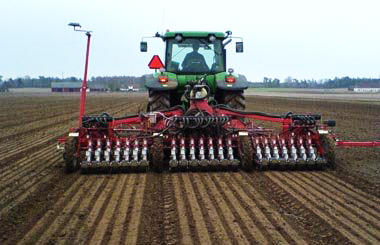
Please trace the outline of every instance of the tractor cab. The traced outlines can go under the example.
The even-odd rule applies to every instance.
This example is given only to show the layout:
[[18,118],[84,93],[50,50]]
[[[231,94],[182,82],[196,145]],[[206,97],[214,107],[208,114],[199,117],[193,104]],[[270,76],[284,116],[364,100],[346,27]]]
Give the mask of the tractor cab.
[[[236,44],[236,53],[243,53],[243,43],[241,38],[235,37],[231,37],[232,32],[228,31],[226,33],[218,32],[167,32],[163,35],[157,34],[153,37],[160,38],[166,43],[165,62],[161,62],[158,56],[154,56],[149,65],[150,68],[156,70],[152,80],[147,81],[145,85],[149,92],[150,98],[147,111],[165,110],[176,105],[184,105],[184,99],[183,95],[188,85],[202,84],[208,87],[210,103],[219,104],[226,104],[236,109],[244,109],[245,107],[243,92],[247,87],[246,83],[240,81],[238,75],[234,74],[232,69],[226,70],[226,46],[235,38],[241,39]],[[139,44],[142,52],[146,52],[148,48],[147,42],[143,41]],[[230,99],[231,103],[225,100],[226,96]]]

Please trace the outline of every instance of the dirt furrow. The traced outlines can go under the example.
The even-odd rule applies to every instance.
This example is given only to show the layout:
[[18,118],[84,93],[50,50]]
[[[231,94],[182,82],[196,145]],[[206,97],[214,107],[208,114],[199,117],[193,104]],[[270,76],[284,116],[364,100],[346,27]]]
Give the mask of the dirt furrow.
[[180,174],[180,180],[179,178],[180,183],[183,188],[182,191],[182,195],[186,196],[187,202],[188,208],[187,206],[187,210],[189,213],[190,211],[193,218],[194,224],[195,226],[193,232],[197,234],[199,238],[200,243],[206,244],[210,244],[211,242],[206,224],[204,217],[200,209],[200,207],[192,186],[190,182],[189,177],[187,173]]
[[144,193],[146,186],[147,176],[145,173],[144,175],[140,175],[140,177],[138,181],[135,185],[137,185],[136,194],[135,199],[134,197],[133,207],[129,217],[127,215],[128,224],[126,228],[127,233],[126,234],[124,242],[126,244],[136,244],[138,236],[138,230],[141,220],[142,215],[141,214],[142,207],[143,205]]
[[[7,134],[4,134],[1,138],[0,136],[0,141],[7,139],[10,137],[15,138],[22,136],[28,135],[39,131],[42,131],[48,128],[65,124],[76,119],[77,118],[76,113],[72,113],[71,116],[64,116],[61,120],[61,117],[57,118],[52,118],[56,120],[46,120],[44,125],[40,125],[42,124],[38,122],[36,126],[30,125],[25,125],[21,129],[26,129],[15,132],[8,130]],[[101,109],[97,108],[86,113],[89,114],[87,115],[100,113],[109,108],[109,106],[104,107],[103,105]],[[112,108],[129,107],[134,106],[135,103],[122,103],[117,105]],[[16,129],[20,129],[18,126]],[[112,112],[107,112],[110,113]]]
[[[93,234],[94,228],[100,220],[105,209],[112,194],[113,188],[115,185],[117,180],[117,176],[103,176],[100,178],[108,178],[109,180],[107,184],[101,192],[93,206],[90,212],[87,216],[86,219],[78,231],[75,237],[73,240],[72,244],[82,244],[91,239]],[[89,177],[93,177],[95,179],[100,176],[83,176],[83,178],[88,180]]]
[[291,195],[301,202],[304,206],[319,216],[323,219],[354,243],[371,242],[366,239],[366,234],[359,234],[357,230],[353,229],[347,224],[346,220],[342,221],[341,217],[335,215],[332,210],[326,210],[320,201],[316,201],[309,192],[305,191],[304,188],[293,184],[290,179],[283,179],[280,174],[272,173],[265,173],[265,175]]
[[252,234],[248,232],[246,227],[241,224],[239,215],[231,204],[227,201],[223,191],[220,191],[208,175],[201,175],[201,180],[206,189],[207,192],[214,204],[217,208],[218,212],[222,217],[223,223],[225,224],[226,230],[230,230],[228,234],[233,233],[234,243],[245,244],[252,244],[255,240]]
[[51,137],[54,132],[61,131],[62,131],[62,128],[52,128],[48,131],[40,132],[29,136],[24,138],[16,139],[11,139],[4,143],[4,146],[0,146],[2,150],[1,150],[0,154],[2,154],[2,155],[11,153],[13,151],[21,149],[32,144],[39,143],[37,142],[45,139]]
[[212,232],[210,232],[211,237],[213,240],[213,242],[221,244],[221,243],[228,244],[232,244],[232,240],[234,235],[232,233],[228,234],[225,227],[225,223],[223,224],[221,216],[218,212],[206,191],[206,188],[201,181],[199,174],[191,174],[190,177],[191,183],[197,187],[194,189],[198,198],[202,203],[202,211],[204,216],[207,217],[208,222],[213,228]]
[[116,211],[116,207],[118,203],[120,195],[123,189],[124,183],[126,182],[127,176],[128,175],[124,175],[120,176],[119,174],[117,183],[113,186],[112,195],[107,206],[104,211],[103,215],[94,230],[94,234],[89,242],[89,244],[101,244],[101,243],[113,216],[114,212]]
[[211,178],[214,183],[221,193],[223,191],[222,195],[225,195],[225,200],[231,204],[237,212],[240,218],[239,223],[245,226],[249,233],[255,234],[254,238],[258,244],[269,244],[270,242],[269,237],[264,233],[265,231],[263,227],[259,227],[258,220],[254,221],[254,217],[251,217],[246,208],[242,206],[242,204],[239,199],[236,198],[233,194],[233,190],[231,190],[229,186],[224,183],[216,174],[211,174]]
[[43,233],[54,221],[56,217],[60,215],[63,208],[70,202],[72,198],[82,187],[87,181],[83,178],[78,178],[55,204],[53,208],[50,210],[35,224],[31,228],[19,242],[19,244],[30,244],[35,242]]
[[283,244],[288,243],[284,237],[277,230],[274,226],[268,219],[266,216],[260,209],[255,202],[251,202],[250,198],[240,189],[236,187],[235,183],[228,181],[229,174],[224,174],[216,176],[216,178],[221,184],[222,182],[222,187],[227,186],[230,188],[232,193],[236,199],[240,201],[241,205],[244,207],[252,221],[255,222],[260,229],[265,235],[265,237],[270,238],[270,243],[278,244],[279,243]]
[[[48,181],[53,177],[50,173],[51,172],[46,172],[44,173],[40,173],[40,174],[36,176],[32,176],[28,179],[27,180],[23,180],[16,188],[9,190],[8,189],[8,194],[5,199],[4,197],[1,201],[0,208],[1,208],[0,212],[1,214],[5,213],[11,208],[22,201],[39,188],[39,186]],[[50,164],[54,164],[59,158],[57,155],[50,163]]]
[[[26,144],[25,138],[29,139],[28,140],[36,138],[35,137],[37,133],[41,132],[45,135],[53,135],[45,130],[50,129],[50,128],[62,131],[67,126],[70,122],[74,123],[74,122],[77,117],[73,114],[71,117],[67,118],[61,120],[61,119],[54,118],[55,120],[46,120],[47,125],[38,125],[38,127],[29,127],[24,125],[24,128],[29,129],[19,132],[15,133],[9,132],[7,136],[1,136],[0,141],[4,140],[4,147],[8,147],[13,143],[8,141],[11,136],[11,140],[22,140],[22,142],[16,142],[16,144],[20,144],[18,146],[22,144]],[[108,110],[108,113],[113,114],[117,114],[129,108],[133,108],[136,103],[132,103],[130,104],[120,104]],[[91,114],[95,114],[100,113],[109,107],[105,107],[105,108],[94,110],[88,113]],[[31,135],[29,138],[25,136]],[[55,121],[51,123],[50,121]],[[65,127],[61,127],[65,125]]]
[[[47,143],[50,142],[55,139],[59,137],[57,136],[47,135],[47,136],[40,138],[37,140],[36,141],[34,137],[31,141],[33,142],[25,142],[21,145],[16,148],[15,148],[0,156],[0,161],[7,161],[4,159],[8,159],[14,155],[21,154],[24,152],[28,151],[28,150],[37,146],[49,144]],[[54,131],[57,132],[63,132],[63,130],[61,128],[60,130]]]
[[357,211],[347,210],[347,208],[339,203],[337,201],[326,196],[326,193],[321,193],[318,186],[313,188],[310,182],[303,182],[303,179],[295,177],[295,176],[289,173],[285,173],[280,176],[287,179],[287,182],[296,187],[301,188],[306,192],[309,193],[309,200],[315,203],[323,204],[324,205],[319,205],[330,213],[336,215],[338,220],[339,220],[344,224],[354,229],[357,233],[362,235],[370,240],[375,241],[380,241],[379,237],[380,233],[379,229],[374,227],[374,225],[370,223],[365,221],[365,218],[358,215],[353,212]]
[[87,192],[87,193],[81,201],[78,208],[75,212],[71,211],[65,214],[68,217],[66,222],[61,224],[62,227],[58,228],[56,232],[51,236],[50,240],[54,241],[54,243],[59,244],[72,244],[72,240],[76,237],[75,236],[86,216],[91,211],[92,205],[100,194],[108,182],[108,178],[102,178],[95,181],[95,182]]
[[28,167],[29,165],[33,164],[33,162],[36,158],[41,157],[50,152],[54,151],[54,149],[53,145],[50,145],[40,150],[33,153],[26,157],[24,157],[18,160],[11,165],[9,165],[3,168],[1,173],[0,174],[0,179],[3,180],[10,178],[10,176],[8,175],[16,174],[24,168]]
[[[13,160],[18,159],[31,152],[37,151],[42,148],[44,147],[42,146],[49,144],[50,142],[54,142],[60,137],[61,137],[66,134],[67,130],[68,129],[62,127],[50,132],[44,132],[44,134],[48,136],[40,138],[37,142],[37,144],[33,137],[31,142],[24,142],[27,146],[19,148],[19,147],[6,154],[3,154],[0,158],[0,169],[1,167],[5,167]],[[115,114],[117,114],[124,110],[124,108],[121,110],[117,110]],[[33,136],[36,137],[38,136]]]
[[240,174],[232,174],[225,177],[232,182],[240,196],[245,196],[245,200],[249,203],[252,202],[256,204],[259,211],[257,212],[263,212],[269,220],[274,226],[270,225],[270,227],[274,228],[284,236],[290,243],[301,244],[308,244],[300,235],[282,216],[264,197],[256,190],[258,186],[253,186],[246,182],[244,182],[244,177]]
[[272,181],[261,172],[256,172],[250,173],[240,172],[243,179],[246,184],[248,189],[256,189],[266,200],[270,205],[280,213],[283,218],[295,227],[297,227],[297,232],[307,240],[318,241],[325,244],[346,244],[351,242],[337,230],[312,210],[308,209],[304,204],[284,190],[283,188]]
[[172,177],[173,186],[176,199],[177,208],[178,212],[178,217],[181,235],[180,233],[181,244],[194,244],[193,241],[192,234],[191,232],[189,223],[190,223],[189,219],[186,213],[186,204],[180,188],[179,178],[177,174],[173,174]]
[[[57,237],[63,237],[66,235],[61,230],[67,225],[69,221],[75,213],[83,199],[91,193],[100,183],[96,183],[95,179],[91,179],[86,181],[81,187],[78,191],[62,209],[60,213],[41,235],[35,243],[42,243],[46,242],[51,243],[55,243]],[[41,221],[42,223],[44,219],[42,217]]]
[[1,178],[0,185],[0,196],[4,195],[2,193],[3,189],[10,188],[8,187],[14,188],[20,184],[23,180],[25,178],[30,178],[36,175],[38,175],[44,170],[50,166],[55,164],[50,162],[52,159],[56,159],[59,153],[52,151],[51,152],[47,152],[45,157],[41,158],[41,157],[33,159],[30,160],[28,165],[25,165],[19,169],[16,169],[13,173],[2,179]]
[[246,244],[250,244],[255,242],[254,236],[250,233],[245,224],[241,222],[241,218],[239,214],[236,210],[234,205],[228,200],[224,192],[224,190],[220,190],[220,186],[216,185],[209,175],[200,175],[202,183],[205,187],[207,192],[222,218],[222,222],[225,224],[226,230],[229,230],[228,233],[232,233],[234,239],[233,243]]
[[[367,222],[371,223],[370,227],[371,226],[376,227],[380,230],[380,221],[379,214],[374,211],[374,215],[371,215],[370,212],[373,208],[366,206],[362,207],[355,205],[354,207],[354,200],[351,198],[341,198],[341,192],[335,192],[330,190],[329,186],[326,186],[318,180],[316,181],[312,179],[310,174],[306,173],[302,174],[298,173],[294,173],[300,181],[302,181],[312,187],[327,198],[329,199],[329,203],[335,206],[339,206],[338,205],[348,213],[356,217],[360,217]],[[364,226],[369,226],[368,224]]]
[[119,205],[116,210],[113,224],[110,230],[108,231],[111,233],[110,236],[109,244],[120,244],[121,242],[121,235],[124,229],[124,225],[127,221],[126,222],[127,213],[127,209],[131,201],[132,193],[132,191],[135,191],[134,187],[138,178],[137,174],[133,174],[133,175],[129,177],[127,182],[126,183],[126,189],[122,191]]
[[328,183],[340,191],[345,193],[355,198],[361,202],[366,204],[380,212],[380,206],[379,208],[380,199],[374,196],[364,192],[363,191],[356,188],[352,185],[343,181],[337,177],[334,176],[328,173],[321,173],[319,174],[315,174],[313,175],[317,177]]

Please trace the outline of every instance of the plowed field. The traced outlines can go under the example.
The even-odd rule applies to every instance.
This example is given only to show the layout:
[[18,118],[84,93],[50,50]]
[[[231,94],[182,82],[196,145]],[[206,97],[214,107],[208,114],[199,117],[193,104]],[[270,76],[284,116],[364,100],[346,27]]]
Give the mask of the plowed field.
[[[102,174],[95,175],[65,174],[60,152],[55,149],[56,139],[67,132],[70,127],[76,126],[78,96],[31,96],[25,95],[6,95],[0,97],[0,244],[157,244],[288,244],[380,244],[380,149],[338,149],[338,168],[334,171],[293,171],[275,170],[263,172],[203,172]],[[261,97],[247,97],[248,110],[282,113],[289,111],[322,113],[325,118],[335,118],[338,124],[337,131],[343,139],[362,140],[380,139],[380,104],[373,102],[326,101]],[[146,107],[145,95],[89,95],[88,114],[106,111],[113,115],[133,114]]]

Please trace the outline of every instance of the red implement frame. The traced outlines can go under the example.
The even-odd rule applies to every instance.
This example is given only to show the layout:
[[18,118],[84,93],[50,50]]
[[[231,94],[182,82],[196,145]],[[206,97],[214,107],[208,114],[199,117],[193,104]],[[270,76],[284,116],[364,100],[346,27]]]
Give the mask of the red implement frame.
[[89,56],[90,44],[91,34],[90,32],[86,32],[87,40],[87,45],[86,54],[85,65],[84,76],[81,89],[80,108],[80,113],[78,121],[79,127],[79,129],[82,125],[82,119],[84,115],[85,111],[86,100],[87,84],[87,80],[88,66]]

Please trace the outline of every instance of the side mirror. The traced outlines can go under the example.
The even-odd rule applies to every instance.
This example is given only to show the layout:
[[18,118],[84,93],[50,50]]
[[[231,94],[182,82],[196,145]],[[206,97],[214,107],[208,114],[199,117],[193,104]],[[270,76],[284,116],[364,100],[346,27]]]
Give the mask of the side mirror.
[[243,42],[236,42],[236,52],[239,53],[243,53]]
[[147,47],[147,42],[140,42],[140,51],[143,52],[147,52],[148,46]]

